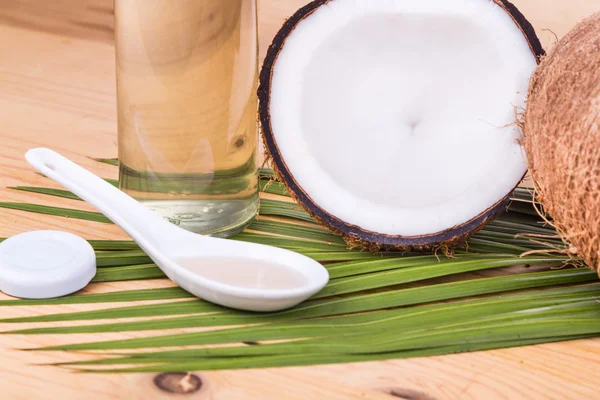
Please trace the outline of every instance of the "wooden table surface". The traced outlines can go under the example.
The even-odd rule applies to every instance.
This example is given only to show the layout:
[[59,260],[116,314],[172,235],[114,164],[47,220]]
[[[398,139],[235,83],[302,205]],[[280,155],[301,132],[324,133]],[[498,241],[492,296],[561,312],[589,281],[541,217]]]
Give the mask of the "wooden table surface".
[[[27,148],[47,145],[106,177],[115,176],[116,168],[92,162],[86,156],[113,157],[117,154],[112,0],[0,0],[0,188],[0,200],[33,202],[62,206],[76,206],[73,201],[11,191],[3,188],[16,185],[49,185],[49,181],[36,175],[22,159]],[[430,399],[600,399],[600,340],[581,341],[431,358],[298,368],[201,373],[205,388],[189,397],[201,399]],[[0,341],[0,399],[59,399],[96,398],[153,399],[178,397],[161,391],[153,385],[153,375],[75,375],[63,369],[34,365],[68,359],[72,356],[18,351],[14,349],[64,343],[65,337],[49,336],[1,336]],[[517,5],[536,27],[544,45],[548,47],[582,17],[600,9],[600,0],[514,0]],[[91,239],[126,238],[118,228],[110,225],[34,215],[16,211],[0,210],[0,237],[35,229],[64,229]],[[259,0],[261,55],[285,18],[307,0]],[[0,318],[110,307],[106,304],[99,306],[12,307],[0,309]],[[90,285],[87,292],[97,292],[171,286],[167,280]],[[97,340],[100,335],[77,335],[66,338],[69,342]],[[134,337],[137,333],[102,335],[106,338]]]

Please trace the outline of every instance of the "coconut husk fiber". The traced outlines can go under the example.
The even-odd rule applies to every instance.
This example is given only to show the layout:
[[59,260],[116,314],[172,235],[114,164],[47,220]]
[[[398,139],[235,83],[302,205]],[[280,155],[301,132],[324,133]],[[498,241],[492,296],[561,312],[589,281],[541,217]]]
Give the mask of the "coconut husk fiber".
[[590,268],[600,271],[600,12],[579,23],[574,29],[558,42],[548,56],[544,58],[531,81],[524,125],[524,143],[528,158],[531,175],[540,200],[564,240],[571,245],[571,251],[582,257]]

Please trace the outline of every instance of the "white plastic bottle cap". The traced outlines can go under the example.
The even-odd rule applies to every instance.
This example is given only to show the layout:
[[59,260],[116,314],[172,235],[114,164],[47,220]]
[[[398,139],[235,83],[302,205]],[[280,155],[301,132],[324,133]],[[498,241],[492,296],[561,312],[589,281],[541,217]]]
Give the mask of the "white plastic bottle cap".
[[96,257],[93,249],[87,241],[73,234],[59,231],[33,231],[14,236],[0,243],[0,290],[9,295],[16,297],[30,299],[41,299],[65,296],[80,290],[86,286],[96,274]]

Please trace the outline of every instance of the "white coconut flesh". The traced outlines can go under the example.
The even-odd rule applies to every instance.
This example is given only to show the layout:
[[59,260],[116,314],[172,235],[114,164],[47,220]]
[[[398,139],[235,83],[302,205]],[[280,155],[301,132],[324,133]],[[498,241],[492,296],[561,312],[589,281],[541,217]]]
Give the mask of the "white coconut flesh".
[[437,233],[467,222],[484,212],[506,196],[518,183],[526,171],[526,161],[519,142],[520,134],[515,122],[515,109],[523,108],[529,80],[536,65],[536,60],[521,30],[501,7],[487,0],[334,0],[319,8],[297,25],[287,38],[273,66],[270,107],[271,129],[281,157],[297,183],[319,208],[344,222],[370,231],[388,235],[415,236]]

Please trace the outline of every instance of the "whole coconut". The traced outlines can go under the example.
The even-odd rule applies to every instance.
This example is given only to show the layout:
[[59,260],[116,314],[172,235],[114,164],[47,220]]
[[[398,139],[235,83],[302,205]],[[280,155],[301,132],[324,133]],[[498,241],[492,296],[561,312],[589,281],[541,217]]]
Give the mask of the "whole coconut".
[[600,12],[581,22],[557,44],[548,56],[544,58],[531,81],[524,126],[525,143],[531,175],[540,200],[552,218],[558,231],[571,246],[571,250],[583,257],[590,268],[600,271]]

